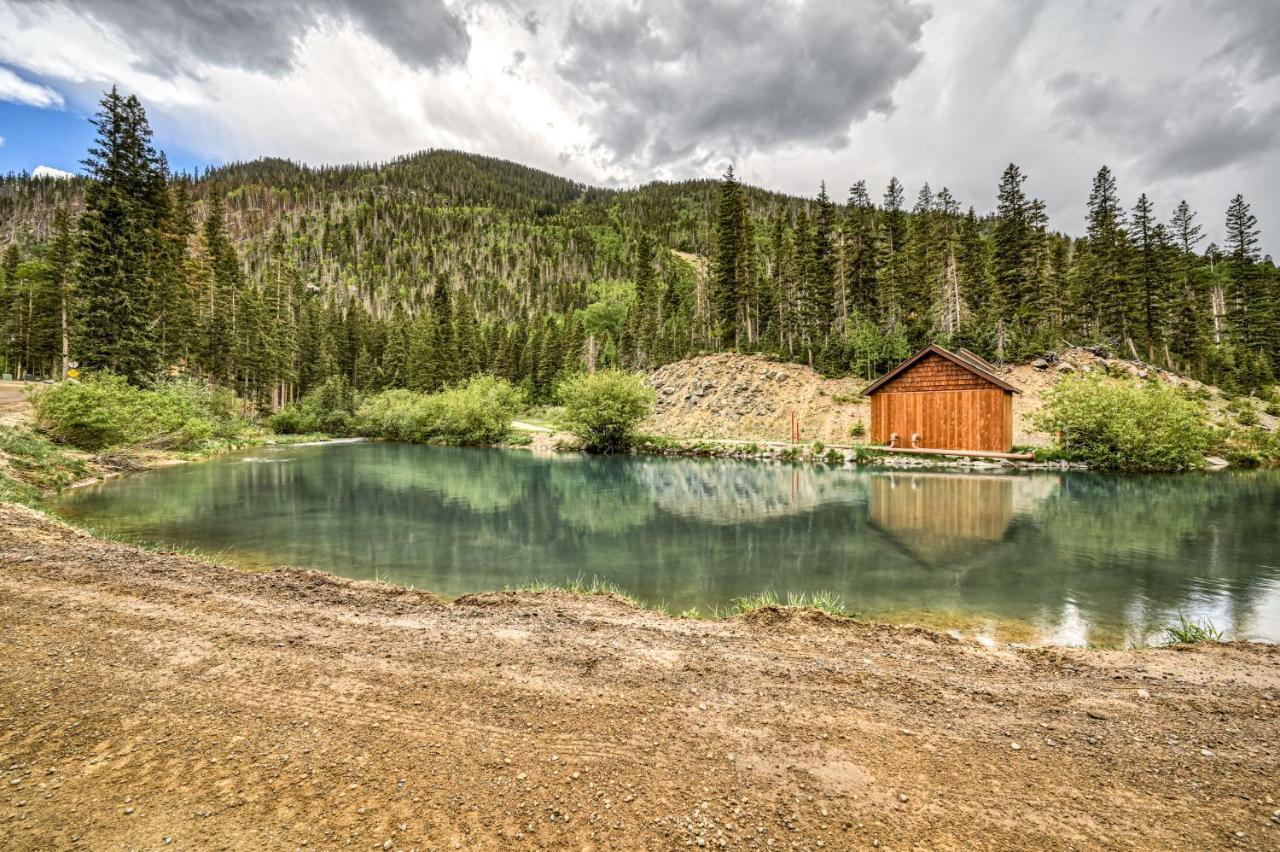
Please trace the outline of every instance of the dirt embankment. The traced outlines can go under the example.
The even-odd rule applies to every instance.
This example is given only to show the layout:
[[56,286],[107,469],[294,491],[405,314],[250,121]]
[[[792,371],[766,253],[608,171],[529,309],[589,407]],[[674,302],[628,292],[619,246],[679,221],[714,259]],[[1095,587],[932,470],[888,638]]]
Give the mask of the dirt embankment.
[[788,441],[792,414],[799,422],[801,440],[848,444],[853,423],[860,421],[867,430],[870,426],[870,405],[858,396],[865,383],[854,379],[823,379],[818,373],[802,365],[776,362],[760,357],[724,353],[692,358],[663,366],[650,373],[648,379],[657,396],[656,410],[643,428],[652,433],[670,437]]
[[[856,441],[849,432],[857,421],[870,430],[870,405],[859,394],[867,382],[851,378],[827,379],[803,365],[775,362],[762,357],[727,353],[690,358],[664,366],[650,373],[648,380],[657,395],[656,411],[643,428],[652,433],[670,437],[786,441],[790,435],[790,419],[793,412],[799,420],[802,441],[846,444]],[[1152,377],[1170,384],[1208,389],[1210,415],[1217,421],[1230,421],[1222,394],[1217,389],[1188,378],[1138,362],[1106,357],[1076,347],[1056,355],[1052,362],[1040,359],[1028,364],[1000,367],[1000,375],[1023,392],[1014,396],[1014,444],[1022,446],[1049,446],[1053,436],[1035,429],[1034,417],[1043,403],[1044,394],[1066,374],[1097,372],[1120,376]],[[1264,413],[1258,405],[1260,426],[1270,430],[1277,429],[1277,419]]]
[[95,848],[668,849],[687,846],[733,849],[886,849],[1276,848],[1280,843],[1280,650],[1242,645],[1128,652],[984,648],[921,631],[859,624],[777,610],[721,622],[687,621],[635,610],[611,598],[489,593],[447,604],[425,593],[295,571],[254,574],[96,540],[23,509],[0,506],[0,848]]

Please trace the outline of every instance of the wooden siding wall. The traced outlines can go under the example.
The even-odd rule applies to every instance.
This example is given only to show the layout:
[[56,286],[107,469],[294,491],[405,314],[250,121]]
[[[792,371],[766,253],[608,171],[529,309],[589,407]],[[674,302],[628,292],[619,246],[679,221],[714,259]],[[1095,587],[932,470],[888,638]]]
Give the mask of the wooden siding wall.
[[995,387],[988,381],[963,367],[936,354],[930,354],[875,392],[877,393],[899,393],[928,391],[981,390]]
[[[1012,414],[1012,394],[995,387],[975,376],[983,385],[982,389],[942,390],[911,392],[894,392],[883,388],[871,397],[872,442],[888,445],[892,433],[898,433],[901,447],[910,447],[912,434],[919,434],[918,446],[923,448],[1005,452],[1011,451],[1013,439]],[[910,372],[885,387],[895,389]]]

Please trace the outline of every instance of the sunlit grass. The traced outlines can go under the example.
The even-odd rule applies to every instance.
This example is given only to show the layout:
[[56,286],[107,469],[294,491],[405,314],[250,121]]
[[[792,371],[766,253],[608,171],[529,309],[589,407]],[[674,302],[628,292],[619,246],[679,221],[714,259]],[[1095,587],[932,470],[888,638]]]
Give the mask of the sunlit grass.
[[750,613],[768,607],[778,607],[796,609],[816,609],[840,618],[853,618],[857,616],[856,612],[848,607],[839,595],[828,591],[819,591],[811,593],[788,593],[783,599],[775,590],[769,589],[752,595],[733,599],[724,610],[716,610],[716,617],[726,617]]
[[1165,628],[1165,632],[1168,644],[1191,644],[1212,643],[1221,641],[1223,635],[1221,630],[1217,629],[1209,619],[1189,619],[1179,613],[1179,620],[1177,624],[1170,625]]
[[578,595],[601,596],[610,596],[623,600],[637,608],[666,612],[667,608],[665,604],[649,604],[611,581],[593,575],[590,579],[580,574],[573,579],[557,582],[540,578],[515,586],[506,586],[505,591],[545,592],[550,591],[560,591]]

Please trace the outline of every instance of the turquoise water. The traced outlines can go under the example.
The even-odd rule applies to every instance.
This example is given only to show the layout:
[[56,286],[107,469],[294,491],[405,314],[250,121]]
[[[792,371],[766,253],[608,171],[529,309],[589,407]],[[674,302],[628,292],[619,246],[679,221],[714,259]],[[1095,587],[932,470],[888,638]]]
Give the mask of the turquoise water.
[[1082,473],[922,473],[718,460],[638,457],[541,456],[518,450],[441,448],[377,442],[257,449],[201,463],[152,471],[68,492],[53,507],[64,515],[126,536],[220,553],[226,561],[252,567],[303,566],[361,579],[376,577],[449,595],[580,577],[609,579],[648,602],[709,613],[736,598],[771,588],[780,594],[831,591],[866,617],[916,622],[999,639],[1123,645],[1152,641],[1179,613],[1208,619],[1234,637],[1280,641],[1280,474],[1275,471],[1135,477]]

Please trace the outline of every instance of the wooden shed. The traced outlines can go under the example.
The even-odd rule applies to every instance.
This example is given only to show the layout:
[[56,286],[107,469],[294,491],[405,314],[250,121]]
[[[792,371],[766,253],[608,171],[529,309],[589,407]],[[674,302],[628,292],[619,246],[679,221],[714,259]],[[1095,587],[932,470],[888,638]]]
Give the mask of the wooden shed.
[[1020,391],[996,375],[994,366],[967,350],[955,353],[931,344],[871,384],[863,393],[871,398],[871,439],[876,443],[905,449],[948,450],[998,453],[1010,453],[1013,444],[1012,395]]

